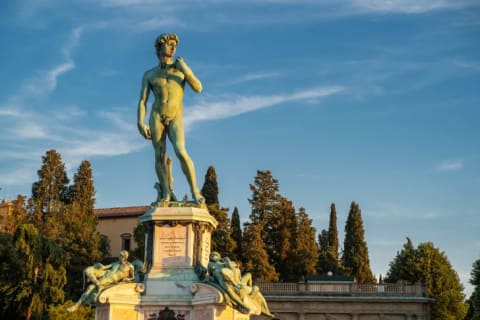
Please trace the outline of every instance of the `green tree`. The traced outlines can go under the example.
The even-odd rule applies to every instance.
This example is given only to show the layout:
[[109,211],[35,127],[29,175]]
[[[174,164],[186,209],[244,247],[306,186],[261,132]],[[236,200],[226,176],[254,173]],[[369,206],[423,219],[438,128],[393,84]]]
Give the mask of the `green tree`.
[[246,223],[244,227],[242,248],[244,248],[244,252],[243,271],[252,273],[252,277],[255,282],[274,282],[278,281],[278,274],[273,266],[269,262],[268,255],[266,251],[265,245],[261,236],[261,231],[263,227],[263,223]]
[[218,196],[219,192],[216,172],[214,167],[213,166],[209,166],[206,173],[205,178],[204,184],[201,190],[201,192],[205,199],[206,204],[208,205],[215,204],[219,204],[219,201]]
[[270,234],[267,234],[267,240],[271,243],[269,253],[270,258],[280,277],[284,281],[297,281],[302,268],[301,263],[303,260],[299,259],[297,250],[300,239],[302,236],[297,228],[297,218],[293,202],[279,195],[279,207],[275,214],[265,221],[270,225]]
[[336,208],[333,202],[330,207],[329,227],[328,230],[323,229],[319,236],[318,242],[319,248],[319,261],[317,267],[318,272],[321,274],[326,274],[329,272],[336,274],[341,274],[346,273],[342,266],[339,257],[339,251],[338,236],[337,223]]
[[238,209],[237,207],[234,207],[231,218],[231,235],[232,239],[235,243],[235,249],[231,254],[233,260],[235,261],[239,261],[243,260],[242,257],[242,232],[240,218],[239,214]]
[[[463,288],[460,282],[458,275],[452,267],[445,254],[437,248],[430,242],[422,243],[415,249],[409,238],[402,251],[398,253],[394,259],[390,264],[390,268],[386,277],[385,282],[395,282],[404,281],[412,283],[423,283],[426,285],[427,295],[435,299],[434,305],[432,309],[432,319],[443,320],[463,319],[467,312],[468,307],[464,302]],[[400,264],[407,263],[407,267]]]
[[329,261],[330,263],[329,256],[329,235],[327,230],[326,229],[322,229],[318,236],[318,257],[317,272],[320,274],[327,274],[330,270],[331,272]]
[[364,231],[361,211],[358,205],[354,202],[352,202],[345,226],[345,231],[344,250],[342,260],[344,268],[351,270],[351,275],[353,275],[359,283],[375,283],[375,279],[371,271],[368,252],[367,244],[364,238]]
[[288,208],[287,200],[283,198],[278,194],[279,188],[278,180],[274,179],[270,171],[262,171],[258,170],[253,184],[249,185],[252,192],[252,196],[249,200],[252,207],[251,213],[249,218],[252,224],[260,224],[264,226],[259,230],[261,238],[265,246],[270,264],[279,272],[281,261],[281,257],[285,251],[279,248],[286,244],[289,250],[290,248],[289,242],[284,242],[280,243],[282,237],[281,232],[282,217],[281,210],[294,212],[293,208]]
[[27,201],[26,197],[18,194],[16,199],[12,201],[12,209],[11,214],[7,216],[4,227],[6,232],[10,234],[14,233],[16,227],[21,224],[28,222],[27,207]]
[[473,311],[472,319],[476,320],[480,320],[480,258],[473,263],[472,268],[470,282],[473,286],[473,291],[471,296],[470,299]]
[[417,282],[420,277],[419,271],[417,266],[416,257],[416,252],[413,244],[410,238],[406,237],[407,242],[403,245],[403,249],[399,252],[397,252],[396,256],[390,264],[390,268],[387,277],[387,282],[393,282],[398,281],[395,279],[400,279],[409,283],[413,283]]
[[[274,179],[270,171],[262,171],[258,170],[255,178],[254,179],[254,184],[250,184],[250,189],[252,192],[252,196],[249,202],[251,204],[252,208],[250,217],[251,223],[258,223],[269,220],[272,216],[276,216],[277,214],[279,198],[278,196],[279,186],[278,180]],[[262,230],[262,239],[264,239],[269,230]],[[265,226],[270,230],[271,226]]]
[[295,260],[293,264],[297,266],[295,269],[295,277],[297,281],[303,276],[312,275],[316,274],[316,267],[319,256],[317,245],[315,239],[316,235],[316,231],[312,224],[312,219],[310,219],[304,208],[302,206],[296,216],[297,231],[295,235],[295,243],[296,245],[294,253]]
[[333,202],[330,207],[329,227],[328,232],[328,253],[329,269],[334,273],[341,273],[343,272],[340,261],[339,256],[339,246],[337,225],[337,221],[336,208]]
[[54,150],[49,150],[42,158],[42,165],[38,173],[39,180],[32,185],[32,197],[30,203],[30,210],[33,214],[33,222],[42,234],[53,240],[57,239],[63,232],[60,226],[57,222],[62,220],[62,214],[64,214],[65,204],[70,202],[69,185],[68,187],[69,180],[66,173],[64,164],[59,153]]
[[202,188],[202,194],[205,198],[209,213],[217,220],[218,224],[217,228],[212,233],[212,239],[211,250],[219,252],[223,256],[231,256],[235,249],[236,244],[232,238],[231,235],[230,219],[228,217],[228,209],[220,207],[218,195],[218,185],[216,172],[214,167],[210,166],[206,172],[204,184]]
[[79,205],[80,209],[84,211],[87,216],[95,216],[94,212],[95,202],[95,189],[94,185],[93,174],[90,162],[84,159],[81,163],[76,173],[73,178],[73,184],[70,188],[70,197],[72,202],[75,202]]
[[62,248],[49,239],[43,237],[32,224],[23,224],[18,226],[12,240],[13,245],[9,249],[10,256],[6,257],[7,261],[3,264],[0,283],[4,307],[2,311],[5,318],[44,319],[49,306],[63,302],[64,296],[63,286],[66,282],[65,255]]

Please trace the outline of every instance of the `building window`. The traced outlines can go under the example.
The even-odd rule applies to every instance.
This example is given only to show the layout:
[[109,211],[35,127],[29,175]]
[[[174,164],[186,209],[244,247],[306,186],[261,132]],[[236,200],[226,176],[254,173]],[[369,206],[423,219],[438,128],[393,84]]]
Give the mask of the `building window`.
[[131,241],[132,235],[128,233],[125,233],[121,235],[122,243],[122,250],[130,251],[131,247]]

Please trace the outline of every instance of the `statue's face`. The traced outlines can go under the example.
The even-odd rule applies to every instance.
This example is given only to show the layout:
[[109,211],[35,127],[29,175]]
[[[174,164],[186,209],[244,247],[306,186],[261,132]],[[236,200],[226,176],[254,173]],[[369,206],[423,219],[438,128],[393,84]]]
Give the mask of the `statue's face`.
[[219,253],[217,252],[212,252],[210,255],[210,260],[215,261],[221,260],[220,259],[221,257]]
[[128,261],[128,255],[126,254],[120,253],[119,257],[119,261],[122,263],[124,263]]
[[161,45],[160,51],[160,55],[163,56],[170,57],[170,58],[174,56],[176,51],[177,42],[175,40],[171,39],[172,40],[169,40],[165,43]]

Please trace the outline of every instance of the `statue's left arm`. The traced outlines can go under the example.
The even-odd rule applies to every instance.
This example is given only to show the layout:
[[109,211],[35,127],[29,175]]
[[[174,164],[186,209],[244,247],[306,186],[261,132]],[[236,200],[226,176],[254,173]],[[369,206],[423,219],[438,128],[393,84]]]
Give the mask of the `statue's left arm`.
[[200,80],[195,76],[193,72],[190,68],[185,62],[183,58],[179,57],[178,56],[174,64],[178,67],[177,68],[181,70],[185,76],[186,81],[192,89],[193,90],[199,94],[202,90],[202,84]]

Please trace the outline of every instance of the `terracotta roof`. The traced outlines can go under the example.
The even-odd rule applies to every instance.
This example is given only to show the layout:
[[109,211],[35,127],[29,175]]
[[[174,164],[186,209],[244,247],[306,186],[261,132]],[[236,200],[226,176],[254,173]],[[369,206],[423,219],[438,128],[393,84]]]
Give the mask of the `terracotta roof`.
[[143,214],[148,210],[149,206],[134,206],[132,207],[123,207],[107,208],[103,208],[95,209],[95,212],[98,218],[102,219],[103,218],[127,217],[135,217],[139,216]]

